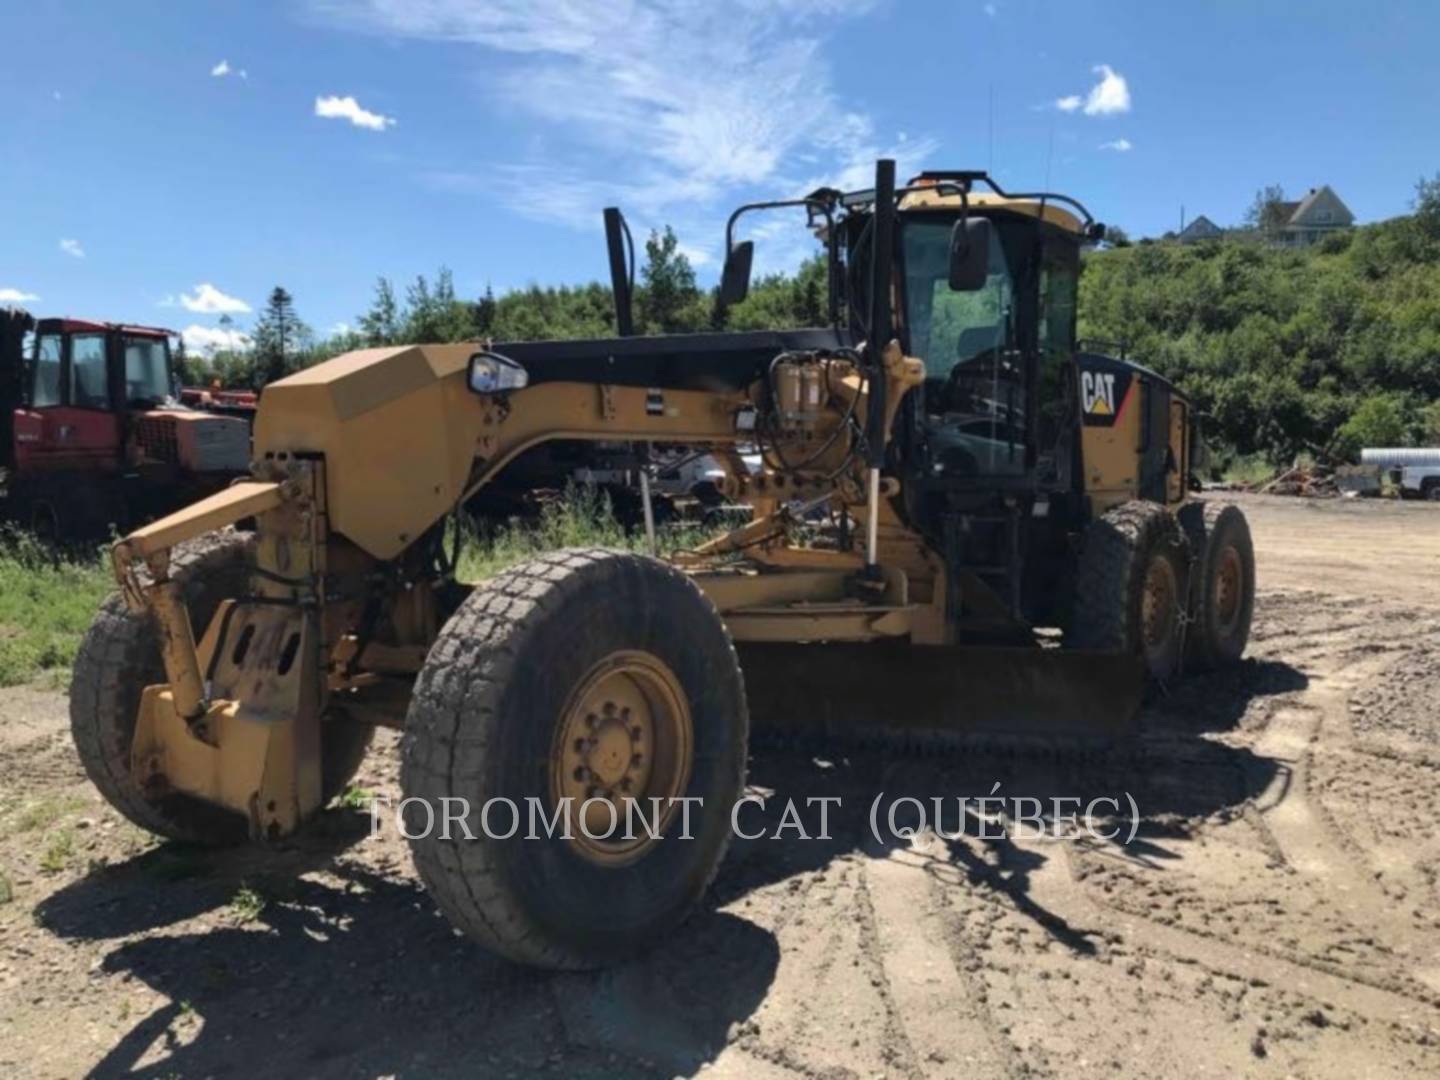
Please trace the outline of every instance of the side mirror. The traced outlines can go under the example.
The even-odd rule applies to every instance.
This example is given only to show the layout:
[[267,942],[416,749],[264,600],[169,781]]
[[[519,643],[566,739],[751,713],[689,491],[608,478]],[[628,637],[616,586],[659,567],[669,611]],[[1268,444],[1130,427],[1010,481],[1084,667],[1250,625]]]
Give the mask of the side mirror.
[[975,291],[984,287],[988,276],[991,223],[987,218],[968,218],[955,223],[951,233],[949,251],[948,283],[951,291],[964,292]]
[[719,306],[727,308],[743,301],[748,295],[753,260],[754,246],[752,241],[746,240],[734,245],[728,253],[723,268],[719,294]]

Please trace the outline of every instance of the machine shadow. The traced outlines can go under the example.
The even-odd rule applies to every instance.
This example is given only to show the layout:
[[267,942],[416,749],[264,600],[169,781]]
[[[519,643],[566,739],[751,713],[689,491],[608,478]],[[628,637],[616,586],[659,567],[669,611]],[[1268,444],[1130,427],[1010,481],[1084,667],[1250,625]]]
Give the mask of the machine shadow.
[[[1304,690],[1308,681],[1302,671],[1282,662],[1249,660],[1224,672],[1190,677],[1172,690],[1155,694],[1142,711],[1140,733],[1103,749],[1054,746],[980,749],[966,744],[916,757],[879,746],[847,751],[790,748],[759,751],[752,756],[749,783],[768,796],[765,807],[745,807],[738,816],[742,833],[717,881],[714,900],[719,906],[794,876],[821,870],[834,860],[855,853],[882,859],[909,842],[900,831],[926,824],[945,832],[944,865],[930,868],[939,881],[1001,893],[1061,945],[1081,953],[1094,951],[1085,934],[1035,902],[1029,892],[1029,876],[1052,857],[1045,843],[1018,843],[991,819],[1000,803],[979,804],[978,799],[1002,800],[1009,813],[1042,813],[1041,831],[1053,827],[1058,799],[1061,813],[1080,814],[1093,805],[1098,833],[1119,832],[1112,840],[1085,840],[1110,847],[1117,855],[1161,872],[1199,821],[1237,812],[1284,773],[1287,766],[1228,740],[1206,737],[1257,721],[1285,696]],[[1038,827],[1021,823],[1020,833],[1034,835]],[[820,800],[831,800],[822,820]],[[763,732],[766,717],[755,719]]]
[[[918,757],[877,747],[845,751],[756,750],[750,762],[750,789],[767,795],[766,806],[743,806],[735,819],[740,831],[702,909],[660,947],[631,964],[601,973],[560,974],[523,969],[496,958],[453,932],[392,846],[382,858],[349,850],[368,834],[368,814],[332,810],[283,848],[200,852],[169,844],[81,879],[45,900],[35,911],[38,924],[66,939],[114,942],[101,969],[135,978],[168,1002],[140,1020],[93,1068],[93,1075],[239,1074],[259,1060],[281,1060],[305,1075],[490,1075],[551,1069],[568,1076],[689,1075],[716,1058],[733,1026],[754,1014],[770,991],[781,957],[772,932],[727,910],[751,893],[818,871],[846,857],[883,858],[907,840],[871,829],[871,800],[942,800],[942,827],[966,834],[941,846],[928,869],[945,886],[999,893],[1061,946],[1080,955],[1094,951],[1090,927],[1074,926],[1033,899],[1029,878],[1055,854],[1001,836],[956,802],[961,797],[1091,800],[1132,796],[1139,815],[1134,838],[1114,850],[1161,872],[1196,821],[1239,809],[1274,780],[1284,765],[1207,734],[1224,730],[1305,686],[1304,674],[1284,664],[1251,661],[1222,675],[1198,677],[1146,705],[1144,735],[1104,752],[1045,754],[964,750]],[[233,905],[241,887],[253,887],[267,903],[245,922]],[[895,820],[898,827],[917,825],[914,805],[905,802]],[[829,802],[822,838],[820,798]]]
[[[695,1073],[725,1048],[728,1031],[760,1007],[779,965],[774,935],[750,922],[706,907],[664,947],[629,965],[594,973],[556,973],[525,969],[495,957],[453,931],[399,857],[381,873],[345,852],[368,831],[369,815],[331,810],[284,851],[245,849],[207,853],[170,844],[85,877],[45,900],[36,910],[37,923],[64,938],[113,942],[100,970],[134,979],[165,997],[166,1003],[140,1019],[91,1069],[92,1076],[245,1075],[260,1061],[281,1061],[292,1074],[339,1077],[360,1073],[419,1076],[526,1075],[544,1070],[575,1077],[670,1076]],[[258,913],[237,911],[236,893],[248,887],[265,901]]]

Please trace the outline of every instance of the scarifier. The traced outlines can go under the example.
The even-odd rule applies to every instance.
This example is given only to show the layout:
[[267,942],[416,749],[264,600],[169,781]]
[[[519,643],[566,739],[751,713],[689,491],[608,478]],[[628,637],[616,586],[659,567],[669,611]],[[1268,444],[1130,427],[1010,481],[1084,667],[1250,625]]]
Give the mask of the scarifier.
[[[104,605],[78,657],[72,711],[76,742],[94,781],[116,806],[154,833],[197,841],[284,837],[318,811],[355,774],[375,726],[403,727],[405,818],[420,875],[453,923],[495,950],[530,964],[578,968],[620,960],[653,943],[697,902],[719,865],[743,783],[751,722],[840,740],[861,723],[920,741],[989,736],[1054,740],[1123,736],[1133,726],[1144,684],[1238,659],[1246,644],[1254,593],[1253,552],[1240,511],[1189,498],[1194,419],[1189,401],[1163,378],[1137,365],[1076,349],[1075,306],[1080,249],[1103,232],[1076,200],[1053,194],[1009,194],[982,172],[926,173],[897,190],[892,161],[878,162],[874,189],[741,207],[729,222],[720,304],[744,300],[754,247],[733,237],[741,215],[796,206],[826,245],[831,324],[821,328],[562,342],[419,346],[355,351],[270,385],[259,406],[251,477],[113,545],[120,594]],[[657,557],[598,549],[553,551],[471,587],[456,583],[448,519],[469,498],[549,447],[596,441],[712,453],[726,468],[725,496],[753,507],[752,521],[693,550]],[[606,212],[619,328],[630,328],[625,225]],[[758,473],[741,456],[754,447],[764,462]]]

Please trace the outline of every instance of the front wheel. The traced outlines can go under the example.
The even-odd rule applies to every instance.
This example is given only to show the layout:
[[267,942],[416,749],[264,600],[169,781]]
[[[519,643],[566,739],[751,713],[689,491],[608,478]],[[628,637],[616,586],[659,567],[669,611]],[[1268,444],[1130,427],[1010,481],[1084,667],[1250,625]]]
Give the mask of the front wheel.
[[[141,694],[146,686],[166,682],[157,625],[148,612],[131,612],[118,592],[105,600],[81,643],[74,666],[70,697],[72,739],[87,775],[106,800],[135,824],[160,837],[215,847],[244,841],[249,827],[243,816],[181,793],[153,794],[136,780],[130,758]],[[224,599],[243,596],[248,591],[254,546],[253,534],[228,529],[178,545],[171,553],[170,577],[178,583],[193,627],[201,634]],[[338,794],[360,768],[373,734],[373,726],[328,719],[322,726],[322,805]]]
[[490,949],[519,962],[551,968],[589,968],[630,958],[653,946],[692,909],[713,877],[728,843],[731,808],[743,789],[748,723],[742,678],[734,649],[713,605],[683,573],[656,560],[624,552],[586,549],[553,552],[510,569],[475,590],[443,628],[417,681],[407,721],[402,770],[404,824],[421,878],[452,923]]

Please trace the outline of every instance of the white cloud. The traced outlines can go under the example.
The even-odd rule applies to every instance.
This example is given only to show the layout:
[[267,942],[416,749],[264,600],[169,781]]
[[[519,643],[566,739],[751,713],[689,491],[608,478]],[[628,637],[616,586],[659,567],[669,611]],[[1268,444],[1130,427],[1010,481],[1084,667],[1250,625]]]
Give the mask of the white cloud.
[[242,300],[225,294],[210,283],[200,283],[195,287],[194,295],[183,293],[179,296],[179,302],[186,309],[192,312],[206,314],[221,314],[246,313],[251,311],[250,306]]
[[207,327],[197,324],[193,324],[184,328],[181,332],[187,350],[194,352],[207,353],[222,349],[237,350],[249,348],[252,343],[250,337],[239,330]]
[[314,107],[314,115],[323,118],[335,118],[348,120],[355,126],[377,131],[382,131],[398,122],[393,118],[363,109],[354,96],[317,96]]
[[79,241],[74,239],[62,238],[59,242],[59,247],[61,251],[73,257],[82,259],[85,258],[85,252]]
[[982,9],[985,15],[993,19],[997,14],[997,7],[995,3],[985,3]]
[[[483,174],[437,170],[421,173],[422,182],[447,191],[496,196],[517,213],[594,230],[602,205],[621,204],[640,231],[666,221],[690,244],[701,227],[713,238],[727,205],[750,198],[801,193],[808,173],[832,178],[873,174],[873,154],[884,149],[872,135],[873,121],[840,98],[824,53],[824,37],[841,19],[858,17],[875,6],[875,0],[703,0],[578,3],[568,0],[377,0],[310,0],[312,10],[323,20],[393,37],[471,44],[477,48],[477,85],[505,112],[532,132],[533,153],[518,160],[501,161]],[[907,158],[917,160],[937,144],[912,132],[905,144]]]
[[1120,152],[1128,152],[1133,148],[1133,144],[1127,139],[1122,137],[1118,139],[1110,141],[1100,144],[1099,149],[1104,150],[1110,150]]
[[32,293],[10,287],[0,288],[0,302],[9,303],[19,303],[37,301],[41,298]]
[[1064,112],[1073,112],[1080,108],[1082,104],[1082,98],[1078,95],[1069,95],[1059,99],[1054,103],[1056,108]]
[[230,74],[232,70],[227,60],[223,59],[211,68],[210,73],[211,77],[224,77]]
[[1127,81],[1123,76],[1113,70],[1109,65],[1102,64],[1093,69],[1095,73],[1101,75],[1101,79],[1087,94],[1084,106],[1084,113],[1091,116],[1116,114],[1129,112],[1131,107],[1131,99]]

